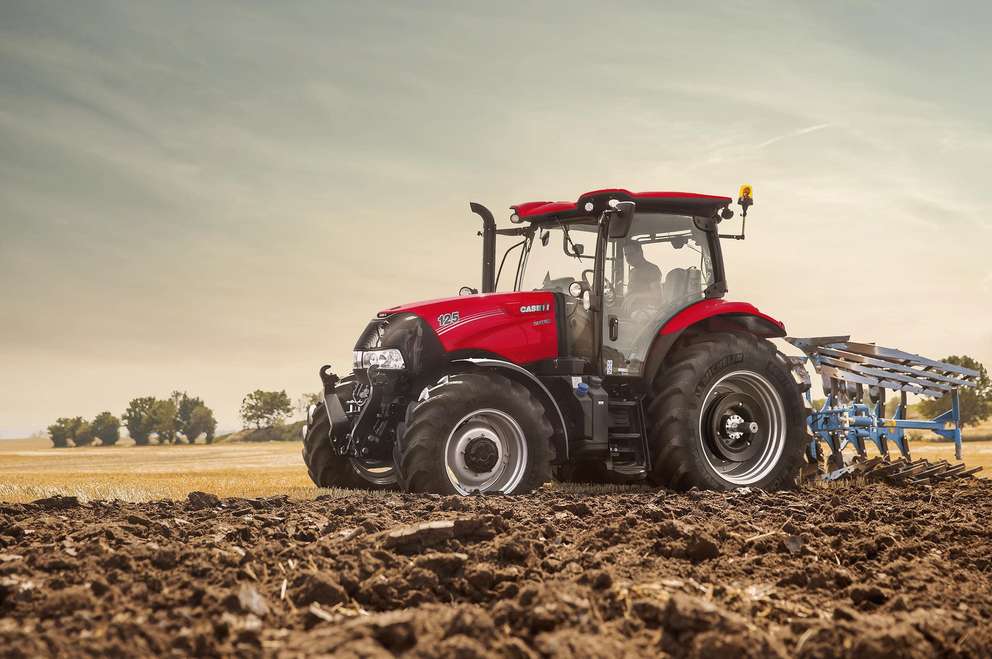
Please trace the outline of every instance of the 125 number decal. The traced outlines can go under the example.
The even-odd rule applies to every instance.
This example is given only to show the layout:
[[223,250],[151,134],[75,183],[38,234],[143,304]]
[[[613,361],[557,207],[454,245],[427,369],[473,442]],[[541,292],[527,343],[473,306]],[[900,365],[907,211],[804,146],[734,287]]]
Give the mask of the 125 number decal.
[[437,320],[439,327],[444,327],[458,322],[460,318],[459,312],[455,311],[456,312],[445,313],[438,316]]

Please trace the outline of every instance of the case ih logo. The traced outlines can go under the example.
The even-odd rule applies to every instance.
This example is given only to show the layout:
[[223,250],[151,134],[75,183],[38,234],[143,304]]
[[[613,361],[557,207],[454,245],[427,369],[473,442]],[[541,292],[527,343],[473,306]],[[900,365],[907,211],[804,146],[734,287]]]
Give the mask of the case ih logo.
[[538,304],[534,305],[525,305],[520,307],[520,313],[524,313],[545,312],[550,310],[550,304]]

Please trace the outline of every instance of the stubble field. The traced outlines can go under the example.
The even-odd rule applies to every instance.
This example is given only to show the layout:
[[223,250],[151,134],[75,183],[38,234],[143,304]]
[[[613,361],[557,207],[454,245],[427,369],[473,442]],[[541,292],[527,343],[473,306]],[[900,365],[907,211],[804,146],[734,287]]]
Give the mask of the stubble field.
[[[77,496],[84,500],[115,499],[126,501],[146,501],[165,498],[182,500],[190,491],[199,490],[223,496],[254,497],[286,494],[293,498],[313,498],[317,493],[307,475],[300,456],[302,445],[298,442],[232,443],[135,447],[127,445],[62,449],[53,449],[45,439],[0,440],[0,501],[24,502],[55,495]],[[969,466],[984,466],[980,476],[992,476],[992,441],[965,442],[964,459]],[[919,441],[912,444],[914,457],[953,460],[953,445]]]

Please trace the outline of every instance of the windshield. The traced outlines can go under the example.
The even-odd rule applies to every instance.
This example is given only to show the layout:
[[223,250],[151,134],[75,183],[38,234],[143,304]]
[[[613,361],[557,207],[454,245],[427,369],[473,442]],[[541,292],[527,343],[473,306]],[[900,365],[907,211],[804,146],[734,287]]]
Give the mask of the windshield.
[[585,272],[585,282],[591,286],[592,282],[597,235],[597,226],[591,220],[587,223],[573,221],[566,224],[556,224],[538,228],[523,246],[518,277],[515,288],[522,291],[541,290],[551,290],[567,293],[569,285],[574,281],[581,280]]

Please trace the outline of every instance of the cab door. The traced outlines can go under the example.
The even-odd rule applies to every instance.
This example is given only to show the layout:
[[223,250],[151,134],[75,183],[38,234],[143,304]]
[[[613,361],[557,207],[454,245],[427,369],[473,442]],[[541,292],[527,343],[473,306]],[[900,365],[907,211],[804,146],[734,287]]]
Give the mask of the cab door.
[[704,298],[706,289],[713,277],[706,232],[698,228],[691,217],[654,213],[637,213],[633,219],[630,231],[625,238],[609,240],[606,249],[602,339],[603,343],[601,371],[605,376],[622,377],[641,377],[648,350],[664,323],[682,309]]

